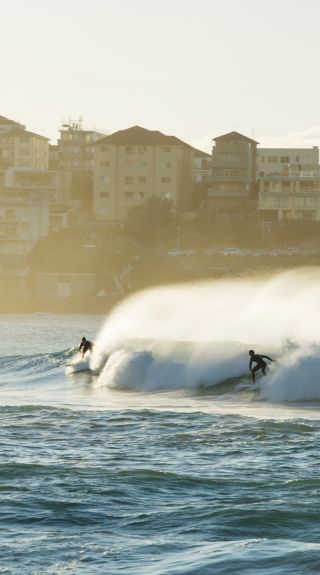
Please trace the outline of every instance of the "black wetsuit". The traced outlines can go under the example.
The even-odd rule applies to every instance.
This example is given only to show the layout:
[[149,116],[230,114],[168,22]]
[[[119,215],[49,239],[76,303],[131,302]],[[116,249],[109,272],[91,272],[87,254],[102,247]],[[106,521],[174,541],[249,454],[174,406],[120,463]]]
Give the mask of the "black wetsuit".
[[89,350],[91,353],[93,348],[93,344],[91,341],[84,339],[85,340],[82,340],[80,345],[79,348],[80,353],[82,350],[82,356],[86,355],[84,354]]
[[[266,361],[265,363],[264,359],[267,359],[272,362],[273,360],[269,357],[265,355],[254,354],[250,356],[250,359],[249,368],[252,374],[253,383],[255,380],[255,373],[259,370],[261,369],[263,374],[265,375],[265,370],[267,366]],[[257,364],[252,370],[252,362],[254,362]]]

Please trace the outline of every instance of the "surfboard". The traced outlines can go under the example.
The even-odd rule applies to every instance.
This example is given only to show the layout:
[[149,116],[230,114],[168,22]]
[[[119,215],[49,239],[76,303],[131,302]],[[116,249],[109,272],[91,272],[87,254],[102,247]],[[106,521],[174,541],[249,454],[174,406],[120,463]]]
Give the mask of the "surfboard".
[[242,390],[259,390],[261,389],[259,383],[252,384],[254,383],[248,384],[243,383],[238,385],[237,384],[237,389]]

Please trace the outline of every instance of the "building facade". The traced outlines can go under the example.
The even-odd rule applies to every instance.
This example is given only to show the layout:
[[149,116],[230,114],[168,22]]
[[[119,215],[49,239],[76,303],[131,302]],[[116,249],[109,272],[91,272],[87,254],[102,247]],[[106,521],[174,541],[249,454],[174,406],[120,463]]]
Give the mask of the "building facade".
[[210,178],[211,174],[211,170],[212,158],[210,154],[194,148],[193,151],[193,184],[198,185],[203,184],[208,182]]
[[154,195],[171,201],[175,213],[183,213],[190,209],[192,201],[192,147],[173,136],[167,136],[160,132],[147,130],[138,126],[125,130],[119,131],[98,141],[94,147],[94,214],[97,219],[112,222],[120,222],[124,220],[132,207],[144,202]]
[[222,209],[235,208],[244,200],[250,200],[254,198],[256,190],[257,175],[256,172],[257,142],[237,132],[231,132],[213,139],[215,143],[212,152],[212,172],[208,195],[212,209]]
[[312,148],[259,148],[257,151],[257,171],[258,177],[270,176],[279,174],[286,175],[293,175],[298,174],[303,171],[310,171],[317,170],[319,165],[319,150],[317,146],[313,146]]
[[48,170],[49,154],[49,140],[45,137],[26,130],[22,128],[13,128],[0,133],[0,169],[5,169],[13,167],[21,167],[33,169]]
[[62,126],[57,146],[51,148],[50,156],[51,162],[54,162],[59,172],[59,180],[60,178],[58,205],[70,207],[82,210],[91,211],[93,198],[93,164],[94,150],[93,146],[95,142],[106,135],[102,133],[94,130],[87,130],[82,128],[81,122],[70,122]]
[[25,129],[25,125],[0,115],[0,135],[4,133],[5,132],[15,129]]
[[260,178],[259,200],[258,207],[262,221],[307,220],[320,222],[320,170],[313,172],[301,172],[296,175],[278,175],[264,176]]

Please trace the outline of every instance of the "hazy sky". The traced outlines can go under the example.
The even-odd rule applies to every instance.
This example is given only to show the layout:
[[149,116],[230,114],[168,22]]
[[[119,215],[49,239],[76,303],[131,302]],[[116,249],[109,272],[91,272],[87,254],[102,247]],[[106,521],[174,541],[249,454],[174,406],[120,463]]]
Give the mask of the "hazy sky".
[[20,121],[29,129],[45,135],[55,142],[62,122],[69,119],[76,120],[81,116],[85,127],[97,127],[110,132],[136,125],[174,135],[204,150],[211,150],[211,138],[233,130],[239,131],[259,141],[262,146],[271,145],[307,146],[320,145],[319,34],[320,0],[0,0],[1,16],[0,50],[1,58],[0,114]]

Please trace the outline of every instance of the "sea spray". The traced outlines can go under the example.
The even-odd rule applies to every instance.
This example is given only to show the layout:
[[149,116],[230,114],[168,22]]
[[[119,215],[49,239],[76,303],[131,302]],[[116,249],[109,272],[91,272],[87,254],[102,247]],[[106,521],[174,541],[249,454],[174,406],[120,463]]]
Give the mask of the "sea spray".
[[279,363],[274,366],[269,375],[262,383],[261,398],[274,402],[289,401],[305,401],[320,400],[320,345],[316,344],[303,344],[295,349],[284,352]]
[[[248,368],[248,349],[253,347],[258,353],[264,353],[276,357],[278,362],[261,382],[261,396],[271,401],[280,401],[318,398],[318,367],[320,328],[316,319],[320,312],[320,271],[314,268],[306,268],[281,273],[264,279],[224,280],[194,284],[174,285],[150,289],[133,295],[118,306],[108,318],[97,339],[90,367],[103,370],[96,384],[138,390],[173,389],[181,387],[191,388],[200,385],[213,385],[221,383],[228,379],[242,376],[250,379]],[[312,363],[306,360],[308,346],[312,346]]]

